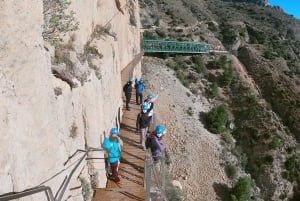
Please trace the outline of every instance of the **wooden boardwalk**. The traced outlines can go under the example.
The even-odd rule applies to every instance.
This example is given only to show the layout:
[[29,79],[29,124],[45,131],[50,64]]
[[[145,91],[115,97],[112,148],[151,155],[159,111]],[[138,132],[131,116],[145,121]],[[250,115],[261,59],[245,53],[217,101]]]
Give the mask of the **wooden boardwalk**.
[[[124,143],[122,153],[121,162],[119,168],[119,175],[121,176],[122,184],[118,185],[113,181],[109,179],[108,180],[106,188],[100,189],[96,189],[94,196],[92,201],[145,201],[145,192],[143,184],[145,151],[142,148],[139,142],[141,137],[136,132],[136,121],[137,115],[140,111],[140,105],[136,105],[135,100],[135,90],[133,90],[132,98],[130,103],[131,111],[125,110],[125,98],[123,94],[123,114],[121,126],[120,131],[120,135]],[[127,67],[122,73],[122,83],[125,83],[128,79],[130,67]]]

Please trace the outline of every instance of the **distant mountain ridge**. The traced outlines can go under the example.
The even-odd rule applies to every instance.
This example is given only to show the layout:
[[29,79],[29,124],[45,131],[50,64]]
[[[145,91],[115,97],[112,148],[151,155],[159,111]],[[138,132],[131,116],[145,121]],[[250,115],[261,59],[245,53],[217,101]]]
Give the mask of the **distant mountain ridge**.
[[256,4],[266,6],[270,5],[269,4],[269,0],[223,0],[223,1],[238,2],[243,2]]

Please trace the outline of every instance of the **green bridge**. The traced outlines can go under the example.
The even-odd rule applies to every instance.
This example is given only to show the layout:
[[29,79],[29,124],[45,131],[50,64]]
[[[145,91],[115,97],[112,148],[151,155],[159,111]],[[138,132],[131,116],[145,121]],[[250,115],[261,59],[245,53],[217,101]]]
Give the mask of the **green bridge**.
[[157,53],[161,52],[170,53],[181,53],[200,54],[205,54],[209,53],[210,47],[210,45],[206,43],[192,42],[182,41],[173,41],[153,40],[146,40],[146,39],[142,41],[142,46],[144,53]]

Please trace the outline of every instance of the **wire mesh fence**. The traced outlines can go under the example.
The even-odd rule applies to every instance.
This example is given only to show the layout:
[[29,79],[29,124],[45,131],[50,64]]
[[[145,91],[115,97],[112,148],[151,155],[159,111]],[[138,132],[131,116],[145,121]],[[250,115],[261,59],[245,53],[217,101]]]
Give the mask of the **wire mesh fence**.
[[146,193],[146,201],[166,201],[168,200],[165,193],[165,183],[166,185],[165,178],[166,169],[165,166],[165,151],[163,151],[159,160],[158,161],[154,161],[150,149],[147,149],[145,153],[144,177],[144,186]]

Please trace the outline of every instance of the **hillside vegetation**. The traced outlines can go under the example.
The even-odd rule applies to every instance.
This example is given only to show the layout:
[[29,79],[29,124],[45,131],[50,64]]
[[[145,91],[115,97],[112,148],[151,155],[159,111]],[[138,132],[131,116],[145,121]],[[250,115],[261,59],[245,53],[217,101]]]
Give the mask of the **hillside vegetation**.
[[[299,150],[298,145],[300,136],[300,21],[284,13],[280,8],[239,2],[231,2],[215,0],[140,0],[142,25],[145,29],[143,37],[150,39],[208,42],[213,50],[227,50],[229,54],[212,53],[208,55],[161,55],[166,65],[174,70],[177,77],[193,94],[198,95],[205,91],[205,95],[216,106],[201,119],[209,131],[220,135],[223,140],[223,148],[233,154],[238,160],[238,164],[231,161],[224,165],[228,177],[232,179],[233,185],[224,196],[222,200],[258,200],[286,200],[293,201],[300,200]],[[253,190],[245,189],[246,196],[237,191],[239,185]],[[239,69],[235,60],[235,55],[246,69]],[[247,173],[251,176],[250,180],[241,176],[236,171]]]

